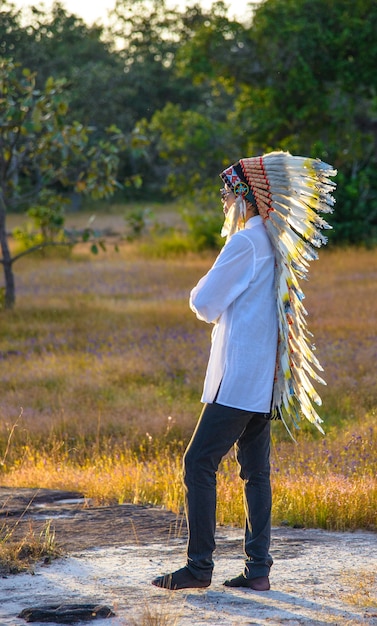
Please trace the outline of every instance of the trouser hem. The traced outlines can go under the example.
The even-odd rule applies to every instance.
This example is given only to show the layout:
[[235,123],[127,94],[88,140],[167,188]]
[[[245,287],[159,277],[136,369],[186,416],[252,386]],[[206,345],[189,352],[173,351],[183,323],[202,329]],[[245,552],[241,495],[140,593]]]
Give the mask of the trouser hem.
[[212,577],[212,570],[210,571],[199,571],[198,568],[191,566],[193,565],[187,564],[186,566],[187,568],[190,572],[197,580],[204,581],[211,581]]
[[249,569],[245,567],[244,574],[245,578],[249,579],[253,579],[255,578],[269,576],[270,572],[270,567],[265,567],[256,566],[258,567],[253,567]]

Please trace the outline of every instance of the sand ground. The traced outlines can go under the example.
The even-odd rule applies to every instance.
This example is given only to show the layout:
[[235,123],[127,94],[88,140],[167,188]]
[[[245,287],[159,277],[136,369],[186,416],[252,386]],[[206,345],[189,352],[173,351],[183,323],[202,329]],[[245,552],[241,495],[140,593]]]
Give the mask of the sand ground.
[[[0,626],[20,626],[26,622],[18,617],[21,609],[49,604],[95,602],[111,606],[117,615],[113,618],[95,620],[97,626],[202,626],[206,625],[229,626],[274,626],[280,624],[287,626],[324,626],[330,624],[342,626],[358,624],[377,625],[377,534],[368,532],[330,532],[314,529],[273,528],[271,552],[274,560],[271,576],[271,589],[268,593],[224,588],[223,581],[242,570],[242,530],[218,527],[214,578],[210,588],[203,590],[169,592],[153,587],[150,582],[156,575],[176,569],[184,564],[186,535],[184,524],[169,512],[154,508],[129,505],[114,507],[93,507],[69,494],[39,490],[34,495],[33,503],[23,523],[30,523],[31,517],[37,525],[50,518],[56,526],[57,540],[65,549],[66,555],[48,565],[38,564],[32,572],[0,579]],[[19,490],[18,495],[0,488],[3,517],[8,506],[8,521],[16,517],[17,508],[30,498],[31,490]]]

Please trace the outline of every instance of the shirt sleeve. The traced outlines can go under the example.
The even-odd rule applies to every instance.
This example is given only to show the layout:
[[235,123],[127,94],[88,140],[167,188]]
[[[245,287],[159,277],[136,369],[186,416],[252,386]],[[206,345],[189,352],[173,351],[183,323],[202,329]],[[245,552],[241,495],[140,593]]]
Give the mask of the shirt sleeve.
[[216,321],[229,306],[247,287],[254,277],[255,269],[255,252],[253,242],[241,233],[237,233],[229,241],[222,250],[207,274],[200,279],[198,283],[191,291],[189,303],[191,308],[196,314],[198,318],[209,323]]

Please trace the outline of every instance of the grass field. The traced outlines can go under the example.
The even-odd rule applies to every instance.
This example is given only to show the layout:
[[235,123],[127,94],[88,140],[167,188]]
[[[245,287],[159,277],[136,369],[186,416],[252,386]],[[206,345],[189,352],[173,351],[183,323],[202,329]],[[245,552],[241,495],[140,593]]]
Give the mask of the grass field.
[[[181,458],[201,408],[199,400],[208,356],[211,327],[198,321],[188,308],[188,292],[210,265],[216,253],[159,259],[142,256],[138,243],[125,243],[117,254],[111,250],[94,257],[78,247],[69,259],[25,257],[15,264],[17,303],[14,311],[2,311],[0,331],[1,389],[0,418],[0,481],[1,485],[77,489],[101,503],[128,501],[163,505],[177,512],[182,509]],[[324,401],[320,413],[325,422],[326,438],[304,423],[297,435],[297,445],[290,441],[281,423],[274,423],[272,443],[273,522],[337,529],[377,529],[377,432],[376,421],[377,393],[375,366],[377,359],[377,251],[360,249],[321,250],[320,260],[312,265],[309,281],[304,285],[310,330],[314,333],[318,357],[324,367],[327,387],[317,388]],[[243,526],[242,491],[232,453],[222,463],[218,479],[218,522]]]

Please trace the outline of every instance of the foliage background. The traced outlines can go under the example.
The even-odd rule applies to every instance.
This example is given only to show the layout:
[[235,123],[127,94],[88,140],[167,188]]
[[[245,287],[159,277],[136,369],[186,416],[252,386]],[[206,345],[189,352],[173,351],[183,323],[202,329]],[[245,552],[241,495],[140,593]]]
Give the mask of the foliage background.
[[163,0],[118,0],[108,26],[88,26],[78,16],[68,14],[58,2],[50,11],[40,8],[18,10],[10,3],[3,3],[0,13],[0,54],[37,73],[37,87],[42,88],[48,78],[65,79],[69,106],[68,121],[76,121],[94,128],[97,140],[104,137],[106,128],[115,123],[123,133],[139,140],[130,144],[121,159],[119,174],[121,182],[143,179],[141,188],[126,184],[122,198],[130,200],[149,198],[164,200],[177,196],[193,196],[200,211],[214,206],[213,193],[219,185],[217,177],[223,167],[241,157],[278,149],[320,158],[333,164],[339,170],[336,211],[331,219],[334,229],[330,236],[333,242],[372,243],[376,240],[377,212],[377,55],[377,5],[373,0],[266,0],[254,6],[252,22],[229,20],[225,3],[216,1],[208,11],[195,4],[184,10],[168,9]]

